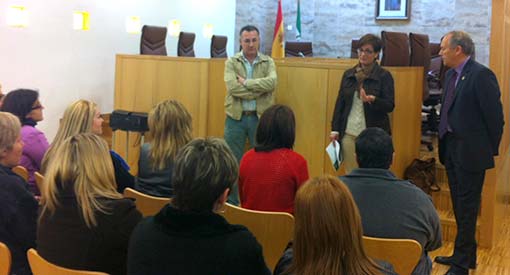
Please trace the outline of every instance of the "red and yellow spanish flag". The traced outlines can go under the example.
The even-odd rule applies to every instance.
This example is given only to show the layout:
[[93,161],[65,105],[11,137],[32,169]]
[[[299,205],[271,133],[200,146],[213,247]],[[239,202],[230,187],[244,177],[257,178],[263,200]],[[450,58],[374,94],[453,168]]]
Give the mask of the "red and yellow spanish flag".
[[283,58],[284,56],[284,35],[283,16],[281,4],[281,0],[278,0],[278,8],[275,26],[274,31],[273,41],[272,48],[272,52],[271,56],[274,58]]

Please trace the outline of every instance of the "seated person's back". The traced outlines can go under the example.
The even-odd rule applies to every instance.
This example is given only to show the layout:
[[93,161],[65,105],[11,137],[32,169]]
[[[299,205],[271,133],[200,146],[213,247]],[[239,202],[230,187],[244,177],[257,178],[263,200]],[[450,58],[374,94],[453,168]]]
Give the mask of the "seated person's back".
[[116,190],[113,167],[106,142],[96,135],[91,133],[83,133],[68,138],[59,147],[45,177],[46,186],[43,191],[44,202],[37,232],[37,250],[42,257],[51,262],[67,268],[105,272],[111,274],[125,274],[128,242],[133,229],[140,220],[141,216],[132,200],[124,198]]
[[259,275],[270,274],[263,259],[262,249],[254,237],[243,225],[231,225],[221,216],[216,213],[224,207],[230,188],[238,178],[238,164],[225,142],[217,138],[195,139],[183,147],[176,156],[173,180],[175,194],[171,203],[166,206],[155,216],[144,219],[134,230],[130,243],[128,262],[128,274],[166,274],[183,275],[248,274]]
[[421,190],[407,181],[397,179],[393,173],[388,170],[392,162],[393,146],[390,136],[380,128],[367,128],[356,138],[356,154],[358,162],[360,168],[354,170],[349,174],[341,178],[350,189],[360,211],[362,219],[364,234],[368,236],[384,238],[395,238],[414,239],[422,245],[424,252],[413,274],[419,275],[430,274],[432,265],[427,253],[440,247],[442,242],[440,220],[429,196]]
[[165,197],[169,197],[173,196],[173,186],[171,181],[173,168],[173,162],[178,149],[190,141],[192,136],[192,119],[190,114],[182,104],[174,100],[165,100],[154,107],[149,114],[148,121],[150,142],[142,145],[139,161],[139,169],[135,187],[139,191],[154,196]]
[[273,105],[263,113],[257,127],[255,148],[249,151],[243,156],[240,166],[239,191],[242,207],[255,210],[268,211],[276,211],[293,213],[295,195],[298,189],[308,178],[307,161],[300,155],[292,150],[295,138],[295,120],[293,112],[289,107],[282,105]]

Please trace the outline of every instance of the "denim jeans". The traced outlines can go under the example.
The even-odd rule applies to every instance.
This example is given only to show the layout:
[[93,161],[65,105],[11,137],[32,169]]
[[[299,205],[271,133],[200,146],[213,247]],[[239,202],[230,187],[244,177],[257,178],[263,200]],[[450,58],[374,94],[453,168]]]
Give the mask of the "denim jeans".
[[[258,122],[258,117],[255,115],[242,115],[241,120],[237,120],[230,118],[228,115],[225,122],[224,134],[224,138],[226,142],[232,151],[239,163],[244,153],[244,149],[246,141],[246,138],[248,138],[250,144],[250,148],[254,147],[255,139],[255,134]],[[239,200],[238,187],[237,182],[232,187],[229,195],[228,202],[235,205],[239,205]]]

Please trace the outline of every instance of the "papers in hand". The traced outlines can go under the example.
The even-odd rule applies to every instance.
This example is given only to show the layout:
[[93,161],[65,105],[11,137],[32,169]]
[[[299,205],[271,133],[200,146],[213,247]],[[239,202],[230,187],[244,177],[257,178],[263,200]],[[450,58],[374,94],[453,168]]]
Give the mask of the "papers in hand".
[[341,150],[341,146],[339,142],[335,140],[334,140],[326,147],[326,151],[330,159],[335,170],[338,170],[343,160],[342,157]]

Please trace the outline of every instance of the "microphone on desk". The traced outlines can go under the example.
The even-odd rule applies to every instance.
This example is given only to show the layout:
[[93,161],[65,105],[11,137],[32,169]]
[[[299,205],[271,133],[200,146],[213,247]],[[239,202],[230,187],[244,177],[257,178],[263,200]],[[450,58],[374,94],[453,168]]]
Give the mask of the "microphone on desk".
[[305,56],[300,50],[298,53],[299,58],[300,57],[305,58]]

